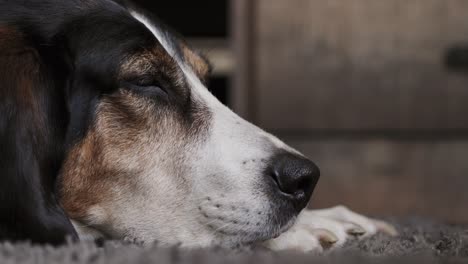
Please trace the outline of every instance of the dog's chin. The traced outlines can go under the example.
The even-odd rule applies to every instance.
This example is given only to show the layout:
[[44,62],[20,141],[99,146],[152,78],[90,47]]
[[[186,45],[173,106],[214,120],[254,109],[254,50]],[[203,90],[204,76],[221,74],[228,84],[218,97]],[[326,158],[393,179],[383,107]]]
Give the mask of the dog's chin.
[[[81,240],[95,241],[99,239],[111,240],[118,239],[122,239],[128,242],[134,242],[143,245],[149,245],[156,244],[168,246],[172,246],[176,245],[186,248],[215,247],[219,247],[231,249],[234,248],[257,246],[268,240],[273,239],[285,232],[295,223],[297,216],[293,215],[287,219],[283,217],[273,217],[267,219],[266,224],[257,226],[254,228],[241,228],[243,227],[224,229],[219,227],[214,230],[212,225],[206,223],[203,229],[206,232],[200,232],[200,236],[185,240],[173,241],[169,241],[153,238],[155,239],[139,237],[138,235],[132,236],[114,236],[98,228],[82,224],[76,221],[72,221],[78,233]],[[187,230],[187,234],[192,233]],[[191,236],[183,236],[188,238]]]
[[280,202],[276,204],[269,204],[267,210],[255,209],[263,207],[258,205],[246,206],[247,203],[234,202],[211,197],[199,206],[199,222],[204,228],[206,232],[212,237],[211,242],[212,246],[233,247],[246,246],[258,244],[277,237],[281,234],[286,231],[294,224],[297,217],[297,212],[291,204]]
[[295,204],[277,192],[270,192],[266,185],[265,190],[258,188],[260,194],[252,195],[252,192],[231,194],[225,193],[205,193],[203,197],[197,199],[199,202],[196,207],[196,217],[198,224],[203,228],[203,233],[208,234],[211,246],[233,247],[253,245],[275,238],[287,230],[294,224],[298,214],[298,210]]
[[[267,227],[262,228],[255,231],[245,232],[241,235],[225,235],[227,234],[218,235],[216,240],[214,240],[211,246],[229,248],[251,247],[260,246],[264,242],[276,238],[283,233],[293,226],[294,222],[295,224],[296,217],[292,217],[286,224]],[[240,234],[244,230],[239,230]]]

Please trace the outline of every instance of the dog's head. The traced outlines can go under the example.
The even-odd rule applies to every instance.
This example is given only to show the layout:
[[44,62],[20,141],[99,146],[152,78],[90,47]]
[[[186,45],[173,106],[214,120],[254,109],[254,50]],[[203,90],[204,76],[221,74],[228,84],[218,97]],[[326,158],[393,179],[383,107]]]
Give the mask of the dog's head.
[[[139,10],[106,1],[84,1],[77,6],[62,7],[63,18],[49,23],[38,19],[49,15],[43,3],[30,21],[38,23],[2,30],[28,49],[36,71],[27,72],[38,80],[34,83],[31,79],[13,82],[13,87],[31,95],[31,102],[16,103],[15,107],[30,114],[34,122],[19,124],[32,130],[40,128],[47,132],[29,136],[49,138],[52,131],[55,136],[52,142],[38,140],[44,147],[63,146],[56,156],[40,164],[39,168],[57,163],[58,185],[61,204],[70,218],[111,238],[132,238],[145,242],[158,241],[168,244],[180,243],[185,246],[234,245],[263,241],[278,235],[292,224],[297,214],[306,206],[319,176],[318,168],[309,160],[276,138],[242,119],[218,101],[206,88],[210,67],[206,60],[175,35],[149,15]],[[38,85],[47,89],[36,89]]]

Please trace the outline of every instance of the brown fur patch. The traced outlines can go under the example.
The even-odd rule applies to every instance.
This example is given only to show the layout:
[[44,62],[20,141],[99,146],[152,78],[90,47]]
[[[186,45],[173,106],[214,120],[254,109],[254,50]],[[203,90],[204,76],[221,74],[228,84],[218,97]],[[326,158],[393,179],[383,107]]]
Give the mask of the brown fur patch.
[[183,43],[181,43],[181,48],[184,58],[184,59],[192,68],[195,74],[199,77],[202,82],[206,82],[209,76],[211,69],[211,68],[208,62],[199,54],[193,50],[187,45]]
[[121,88],[116,94],[107,96],[99,103],[95,121],[83,140],[74,146],[69,152],[62,168],[62,188],[61,193],[65,194],[61,199],[64,208],[72,219],[87,222],[88,217],[94,217],[89,215],[89,211],[93,206],[98,206],[105,211],[107,206],[118,196],[120,191],[132,187],[133,183],[131,175],[139,173],[138,168],[127,165],[129,155],[143,161],[147,158],[143,150],[145,143],[141,143],[142,138],[147,138],[153,133],[157,122],[153,119],[154,111],[153,106],[148,100],[137,96]]
[[[37,74],[39,71],[34,50],[28,47],[28,45],[24,42],[23,37],[20,33],[10,28],[4,27],[0,27],[0,57],[1,65],[0,72],[4,86],[10,85],[10,87],[2,87],[4,91],[6,89],[16,88],[16,98],[18,102],[22,107],[33,106],[34,103],[32,91],[32,82],[37,81]],[[31,78],[35,78],[36,80],[32,80]]]
[[39,132],[44,128],[44,118],[40,103],[37,101],[40,95],[39,87],[47,82],[43,79],[40,59],[35,49],[28,44],[21,33],[10,27],[0,26],[0,97],[5,98],[12,98],[23,113],[27,113],[32,117],[32,121]]
[[166,76],[174,78],[176,81],[183,77],[176,74],[180,72],[177,67],[177,62],[165,51],[163,47],[159,45],[149,49],[145,49],[133,54],[131,54],[123,59],[120,67],[119,76],[119,80],[132,80],[145,75],[149,76],[152,75],[156,78],[159,75],[163,74]]
[[19,32],[14,29],[10,27],[0,25],[0,37],[1,35],[0,41],[1,53],[2,55],[9,54],[13,54],[15,53],[24,51],[26,46],[22,36]]
[[90,131],[84,140],[72,148],[68,155],[66,160],[62,168],[62,188],[61,193],[66,195],[61,196],[61,202],[70,217],[74,219],[83,219],[87,217],[87,210],[92,206],[99,203],[105,197],[107,188],[100,183],[102,178],[107,178],[100,174],[104,171],[100,167],[101,157],[100,146],[94,131]]
[[[131,147],[130,144],[131,138],[135,136],[132,130],[138,126],[138,121],[132,119],[128,116],[123,115],[121,116],[117,110],[118,106],[115,106],[114,111],[105,108],[103,111],[102,103],[97,113],[97,117],[99,124],[95,123],[82,141],[75,145],[69,152],[62,168],[62,188],[61,193],[65,194],[61,200],[64,208],[72,219],[81,220],[87,219],[90,208],[97,205],[102,205],[113,199],[113,189],[123,185],[127,184],[122,176],[125,172],[116,170],[112,165],[106,162],[106,156],[117,156],[119,149]],[[121,123],[127,123],[129,126],[122,126]],[[116,122],[116,117],[120,120]]]

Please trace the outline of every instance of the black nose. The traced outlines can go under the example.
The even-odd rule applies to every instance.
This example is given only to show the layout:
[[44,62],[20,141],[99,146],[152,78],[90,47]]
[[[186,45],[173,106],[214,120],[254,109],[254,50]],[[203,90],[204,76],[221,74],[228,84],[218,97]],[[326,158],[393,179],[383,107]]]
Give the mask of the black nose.
[[289,153],[283,153],[275,156],[272,160],[272,165],[270,174],[276,183],[280,191],[292,198],[298,210],[302,210],[307,204],[311,196],[320,175],[319,168],[311,161],[303,157]]

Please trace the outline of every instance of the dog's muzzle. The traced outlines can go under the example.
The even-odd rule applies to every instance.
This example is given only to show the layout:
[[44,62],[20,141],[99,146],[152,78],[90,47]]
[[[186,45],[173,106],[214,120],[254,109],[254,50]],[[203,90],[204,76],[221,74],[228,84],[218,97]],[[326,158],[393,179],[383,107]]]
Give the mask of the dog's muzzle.
[[267,175],[271,176],[275,184],[274,189],[282,197],[292,203],[294,208],[298,213],[306,207],[320,176],[320,170],[313,162],[303,157],[290,153],[286,153],[276,154],[271,160],[271,164],[267,169]]

